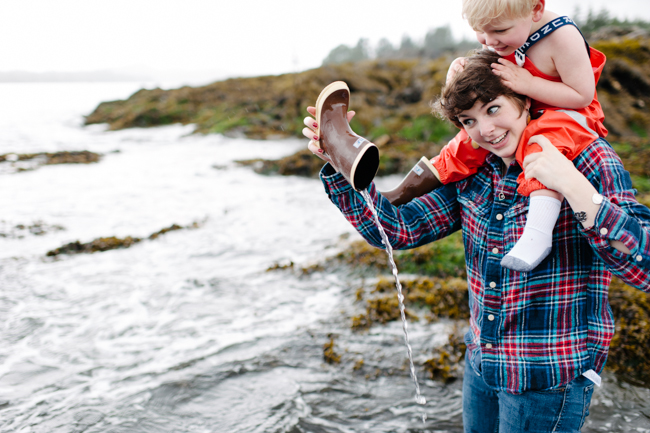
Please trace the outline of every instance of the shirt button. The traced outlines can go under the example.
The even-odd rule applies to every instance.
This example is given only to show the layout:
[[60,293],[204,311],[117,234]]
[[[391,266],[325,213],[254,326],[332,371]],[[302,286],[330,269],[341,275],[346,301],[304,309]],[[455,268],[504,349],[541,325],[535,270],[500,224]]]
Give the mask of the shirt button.
[[637,255],[636,257],[636,261],[640,262],[641,260],[642,262],[643,258],[641,255]]
[[503,193],[499,193],[499,200],[505,200],[505,194]]
[[492,344],[488,343],[487,343],[485,347],[488,349],[491,349],[492,348]]
[[498,254],[499,252],[498,248],[493,248],[492,252],[494,253],[492,254]]
[[503,219],[503,215],[501,214],[497,214],[496,217],[497,220],[501,221]]
[[490,282],[489,285],[491,288],[495,288],[496,287],[496,283],[494,282]]
[[495,316],[491,314],[489,315],[488,316],[488,320],[490,321],[494,321],[495,317]]
[[608,231],[608,229],[603,227],[603,228],[600,229],[600,233],[603,235],[607,235]]

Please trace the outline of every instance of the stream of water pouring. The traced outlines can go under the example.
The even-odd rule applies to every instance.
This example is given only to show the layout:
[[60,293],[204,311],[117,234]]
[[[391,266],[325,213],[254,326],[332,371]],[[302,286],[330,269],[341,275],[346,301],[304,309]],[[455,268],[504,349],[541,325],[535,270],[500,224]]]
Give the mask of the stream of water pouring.
[[[415,370],[412,353],[412,349],[409,341],[408,330],[408,326],[405,314],[404,297],[402,293],[402,287],[398,277],[398,271],[393,256],[393,251],[387,236],[381,224],[368,190],[364,188],[361,193],[372,212],[379,231],[382,238],[382,243],[385,245],[393,275],[395,279],[398,296],[398,300],[404,334],[405,343],[407,348],[407,353],[410,365],[410,373],[414,383],[416,391],[415,400],[417,403],[422,405],[426,403],[426,399],[421,394],[420,389]],[[424,422],[424,414],[423,419]]]

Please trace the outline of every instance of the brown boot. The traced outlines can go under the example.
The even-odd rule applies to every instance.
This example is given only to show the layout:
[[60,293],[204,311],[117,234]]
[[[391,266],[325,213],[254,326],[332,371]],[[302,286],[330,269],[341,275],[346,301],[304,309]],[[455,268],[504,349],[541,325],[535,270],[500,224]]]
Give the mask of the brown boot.
[[377,172],[379,165],[379,152],[377,146],[352,131],[347,120],[347,116],[350,94],[348,86],[343,81],[337,81],[327,86],[318,97],[316,104],[316,121],[319,127],[318,134],[320,138],[319,145],[330,158],[334,167],[345,177],[355,190],[360,191],[365,189],[369,186]]
[[414,198],[422,196],[442,185],[438,177],[435,169],[427,157],[423,156],[420,160],[411,170],[397,187],[392,190],[385,192],[380,192],[380,194],[389,200],[393,205],[398,206],[406,203],[410,201]]

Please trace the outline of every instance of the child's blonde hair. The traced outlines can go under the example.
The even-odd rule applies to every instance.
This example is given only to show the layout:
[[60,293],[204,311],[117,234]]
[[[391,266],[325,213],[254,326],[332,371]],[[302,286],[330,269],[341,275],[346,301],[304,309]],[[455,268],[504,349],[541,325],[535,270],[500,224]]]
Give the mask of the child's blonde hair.
[[463,0],[463,5],[462,12],[463,16],[474,30],[480,30],[493,20],[522,18],[530,14],[538,3],[538,0]]

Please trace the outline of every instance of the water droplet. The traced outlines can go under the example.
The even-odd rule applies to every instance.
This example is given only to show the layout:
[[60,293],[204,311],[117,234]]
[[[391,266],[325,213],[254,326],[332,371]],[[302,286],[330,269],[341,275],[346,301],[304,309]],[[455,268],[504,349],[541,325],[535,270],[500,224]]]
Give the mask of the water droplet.
[[[422,405],[426,404],[426,400],[424,396],[420,395],[416,395],[415,400],[418,404]],[[426,418],[426,415],[423,415],[423,422]]]

